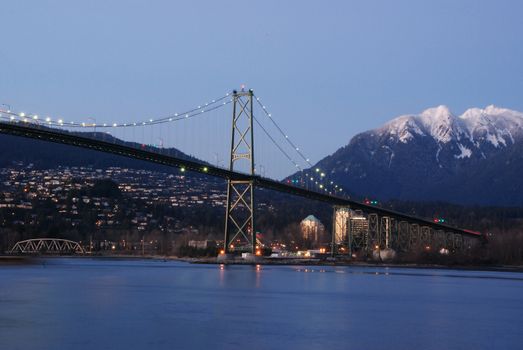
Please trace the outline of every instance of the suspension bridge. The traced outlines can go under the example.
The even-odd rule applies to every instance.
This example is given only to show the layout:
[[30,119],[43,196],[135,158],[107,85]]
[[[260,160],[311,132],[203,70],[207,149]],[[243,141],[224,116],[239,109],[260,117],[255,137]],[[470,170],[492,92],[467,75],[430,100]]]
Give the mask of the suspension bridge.
[[[389,248],[406,251],[422,247],[455,251],[469,246],[482,237],[479,233],[412,216],[353,200],[346,195],[344,189],[333,181],[325,171],[314,167],[310,160],[284,130],[253,91],[242,88],[190,109],[155,119],[151,118],[114,122],[98,122],[94,119],[74,120],[13,111],[9,108],[0,109],[0,133],[75,146],[151,162],[177,168],[182,172],[188,171],[227,179],[227,198],[225,211],[224,252],[229,253],[239,249],[255,253],[257,249],[254,188],[259,187],[328,203],[333,206],[332,254],[336,254],[338,246],[348,247],[349,253],[355,250],[370,251]],[[368,219],[368,226],[364,233],[354,234],[351,228],[351,216],[354,211],[361,213]],[[291,179],[283,181],[267,174],[272,169],[281,172],[282,167],[295,174]],[[195,124],[192,132],[186,127],[190,121]],[[227,165],[221,160],[221,156],[228,158]],[[221,116],[232,117],[225,122]],[[192,152],[181,153],[184,149]]]

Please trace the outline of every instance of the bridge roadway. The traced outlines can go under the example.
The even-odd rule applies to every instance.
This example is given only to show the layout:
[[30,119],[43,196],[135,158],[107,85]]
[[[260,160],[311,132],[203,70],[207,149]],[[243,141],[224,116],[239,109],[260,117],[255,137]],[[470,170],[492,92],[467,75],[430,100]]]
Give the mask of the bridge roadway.
[[481,234],[471,231],[433,222],[422,218],[403,214],[398,212],[368,205],[353,200],[305,189],[267,178],[236,172],[210,165],[157,153],[147,149],[141,149],[83,136],[79,133],[55,129],[22,122],[0,122],[0,133],[70,145],[118,155],[178,168],[184,168],[190,171],[227,179],[236,180],[253,181],[256,186],[324,202],[334,205],[348,206],[352,209],[358,209],[370,213],[375,213],[381,216],[390,216],[397,220],[430,227],[435,230],[440,230],[460,234],[465,236],[478,238]]

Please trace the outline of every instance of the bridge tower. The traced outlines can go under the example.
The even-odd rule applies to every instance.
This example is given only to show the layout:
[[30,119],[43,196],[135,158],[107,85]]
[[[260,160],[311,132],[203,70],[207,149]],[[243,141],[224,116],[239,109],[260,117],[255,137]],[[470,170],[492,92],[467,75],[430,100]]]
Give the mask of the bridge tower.
[[[254,184],[252,180],[241,180],[228,178],[227,195],[224,248],[225,253],[229,253],[235,250],[247,250],[254,254],[256,251],[256,234],[254,224]],[[229,169],[230,171],[243,172],[253,175],[255,167],[254,158],[253,107],[253,90],[244,91],[242,87],[241,91],[233,91],[232,136]]]

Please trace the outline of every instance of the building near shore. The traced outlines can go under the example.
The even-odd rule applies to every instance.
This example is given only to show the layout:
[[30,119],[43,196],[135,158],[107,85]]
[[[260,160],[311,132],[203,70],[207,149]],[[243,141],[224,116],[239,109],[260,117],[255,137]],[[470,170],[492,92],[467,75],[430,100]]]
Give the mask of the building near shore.
[[340,244],[348,242],[348,236],[350,231],[353,238],[360,241],[364,239],[368,232],[368,219],[359,211],[350,210],[349,208],[341,208],[336,211],[334,219],[334,231],[335,243]]
[[201,249],[216,248],[217,246],[216,241],[212,240],[204,240],[200,241],[194,240],[189,240],[188,242],[188,246],[191,247],[199,249]]
[[350,219],[350,229],[353,236],[365,236],[368,232],[369,223],[368,225],[368,219],[362,215],[354,214],[352,215]]
[[305,219],[301,221],[300,226],[303,239],[309,241],[313,243],[318,243],[323,236],[325,229],[323,224],[313,215],[308,215]]

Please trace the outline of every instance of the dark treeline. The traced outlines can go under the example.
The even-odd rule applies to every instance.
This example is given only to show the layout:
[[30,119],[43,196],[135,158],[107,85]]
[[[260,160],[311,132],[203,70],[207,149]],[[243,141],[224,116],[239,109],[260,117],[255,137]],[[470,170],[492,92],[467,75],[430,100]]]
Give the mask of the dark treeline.
[[520,224],[520,220],[523,219],[523,208],[517,207],[493,207],[471,206],[465,206],[441,202],[421,202],[397,201],[384,202],[383,207],[388,208],[404,213],[428,219],[440,218],[444,218],[446,223],[452,226],[456,226],[482,232],[487,232],[491,231],[500,232],[507,232],[512,230]]
[[[109,227],[99,224],[96,208],[90,203],[79,202],[74,203],[79,213],[80,224],[73,226],[64,214],[58,210],[56,203],[50,200],[34,200],[32,211],[14,208],[0,208],[0,251],[4,251],[13,245],[17,240],[42,237],[66,238],[77,241],[101,240],[136,242],[145,239],[157,242],[159,252],[167,254],[177,253],[176,247],[185,246],[190,239],[222,239],[223,235],[225,209],[220,207],[213,207],[203,204],[190,207],[175,207],[167,203],[148,204],[140,200],[129,201],[112,180],[99,180],[92,187],[71,191],[65,203],[69,212],[73,204],[72,198],[81,196],[102,197],[114,211],[114,221],[119,224]],[[423,203],[400,201],[390,201],[379,206],[430,220],[434,218],[444,218],[449,225],[478,231],[485,234],[489,243],[476,252],[475,262],[494,264],[515,264],[523,262],[523,208],[485,207],[470,207],[438,202],[427,202]],[[325,203],[305,199],[261,189],[256,191],[256,229],[266,241],[278,240],[289,243],[294,242],[306,247],[307,243],[301,238],[299,224],[307,215],[314,214],[325,226],[325,235],[322,242],[328,242],[332,223],[332,207]],[[146,230],[139,231],[132,221],[136,214],[148,215],[149,221]]]

